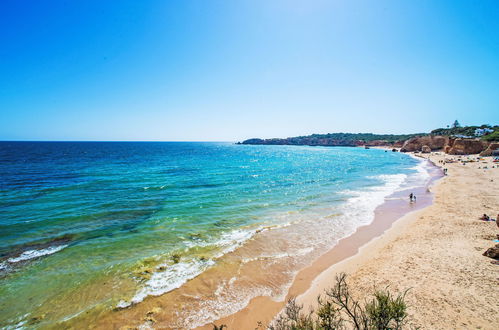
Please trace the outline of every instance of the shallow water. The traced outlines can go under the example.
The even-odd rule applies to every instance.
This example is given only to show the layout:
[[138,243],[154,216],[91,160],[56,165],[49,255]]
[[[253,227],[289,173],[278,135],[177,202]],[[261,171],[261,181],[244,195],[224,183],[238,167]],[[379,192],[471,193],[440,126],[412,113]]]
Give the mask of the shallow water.
[[[189,310],[174,315],[181,326],[192,326],[234,309],[253,296],[265,294],[279,299],[296,270],[305,265],[304,260],[319,254],[362,225],[372,221],[374,210],[386,197],[402,187],[418,183],[427,175],[416,160],[406,155],[373,149],[282,146],[252,146],[221,143],[131,143],[56,142],[52,143],[0,142],[0,325],[9,327],[22,326],[49,326],[72,320],[83,322],[85,313],[93,315],[139,303],[150,295],[178,295],[177,300],[194,303],[200,299],[187,299],[190,288],[199,296],[211,295],[214,299],[203,299],[205,320]],[[262,268],[283,277],[270,279],[259,275]],[[217,277],[217,281],[206,284],[207,279]]]

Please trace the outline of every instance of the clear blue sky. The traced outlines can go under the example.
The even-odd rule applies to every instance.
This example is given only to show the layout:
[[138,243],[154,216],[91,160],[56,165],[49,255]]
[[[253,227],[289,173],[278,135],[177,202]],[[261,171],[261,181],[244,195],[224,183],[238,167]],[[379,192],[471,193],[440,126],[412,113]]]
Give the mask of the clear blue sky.
[[499,1],[437,1],[332,0],[328,1],[270,0],[226,1],[151,1],[139,0],[97,1],[89,0],[41,1],[1,0],[0,5],[0,140],[196,140],[236,141],[252,137],[283,137],[315,133],[342,132],[411,133],[443,127],[457,119],[463,124],[499,124]]

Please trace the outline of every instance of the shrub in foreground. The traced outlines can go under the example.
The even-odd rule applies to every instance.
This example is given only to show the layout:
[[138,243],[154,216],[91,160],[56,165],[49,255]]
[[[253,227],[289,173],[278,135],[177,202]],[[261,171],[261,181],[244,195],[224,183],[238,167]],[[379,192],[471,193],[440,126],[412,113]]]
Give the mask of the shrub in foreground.
[[[407,305],[405,301],[406,292],[395,296],[386,288],[382,290],[375,290],[370,299],[362,301],[353,298],[346,281],[346,273],[337,275],[334,287],[325,291],[323,295],[318,297],[318,308],[304,313],[303,305],[299,305],[294,298],[290,299],[283,311],[268,327],[269,330],[324,330],[347,329],[370,330],[401,330],[406,323],[407,311]],[[219,327],[214,326],[214,330],[223,329],[223,325]]]
[[318,330],[341,329],[377,330],[386,329],[401,329],[406,322],[407,312],[407,305],[405,302],[405,295],[407,291],[396,296],[392,295],[388,289],[380,290],[375,290],[371,299],[363,302],[353,298],[346,281],[346,274],[341,274],[336,277],[336,282],[333,287],[325,291],[324,295],[318,297],[318,308],[307,313],[303,313],[303,305],[298,305],[294,299],[289,300],[284,310],[268,328],[272,330]]

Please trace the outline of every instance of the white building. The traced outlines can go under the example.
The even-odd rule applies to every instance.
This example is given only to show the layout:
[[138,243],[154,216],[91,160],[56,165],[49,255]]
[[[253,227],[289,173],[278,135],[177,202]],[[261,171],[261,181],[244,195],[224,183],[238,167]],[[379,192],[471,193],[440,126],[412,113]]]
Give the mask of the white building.
[[475,131],[475,136],[482,136],[493,132],[493,130],[489,128],[477,128]]

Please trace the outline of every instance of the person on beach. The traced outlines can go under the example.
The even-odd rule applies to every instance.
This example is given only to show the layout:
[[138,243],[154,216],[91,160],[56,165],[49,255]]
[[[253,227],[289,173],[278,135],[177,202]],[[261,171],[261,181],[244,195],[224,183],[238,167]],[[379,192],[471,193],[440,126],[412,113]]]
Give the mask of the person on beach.
[[413,200],[413,195],[414,197],[413,193],[410,193],[409,198],[411,203]]
[[488,221],[490,220],[489,216],[488,216],[485,214],[483,214],[483,216],[479,218],[479,220]]

